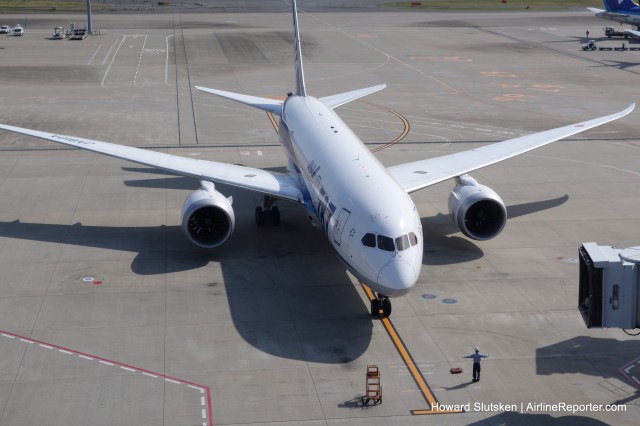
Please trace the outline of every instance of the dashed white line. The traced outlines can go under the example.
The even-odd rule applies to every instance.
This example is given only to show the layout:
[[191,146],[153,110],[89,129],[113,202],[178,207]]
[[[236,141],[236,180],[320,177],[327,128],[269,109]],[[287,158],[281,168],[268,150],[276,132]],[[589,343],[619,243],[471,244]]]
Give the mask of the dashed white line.
[[634,366],[635,365],[632,365],[630,366],[624,370],[626,373],[629,373],[630,371]]
[[206,411],[206,409],[202,409],[202,418],[205,419],[207,418]]
[[201,405],[205,406],[204,405],[206,404],[205,399],[205,397],[203,396],[201,396]]
[[187,386],[196,390],[198,390],[202,393],[204,393],[204,389],[191,385],[187,385]]
[[43,344],[39,344],[39,346],[47,349],[53,349],[53,347]]
[[168,382],[170,382],[176,384],[181,384],[181,382],[166,378],[164,380]]
[[61,349],[59,349],[59,353],[60,352],[67,354],[73,354],[73,352],[68,351]]
[[632,376],[632,379],[637,383],[640,385],[640,380],[634,376]]
[[25,339],[19,339],[22,341],[26,343],[32,344],[35,342]]
[[99,361],[100,363],[110,366],[114,366],[114,364],[106,361],[100,360]]
[[136,370],[128,367],[122,366],[120,366],[120,368],[128,371],[134,372],[138,371]]
[[94,358],[87,356],[83,355],[79,354],[81,355],[77,355],[81,358],[89,360],[94,360]]
[[158,378],[158,376],[156,375],[151,374],[146,372],[142,372],[142,374],[153,378]]
[[16,337],[14,336],[13,336],[2,333],[2,336],[7,337],[13,339]]

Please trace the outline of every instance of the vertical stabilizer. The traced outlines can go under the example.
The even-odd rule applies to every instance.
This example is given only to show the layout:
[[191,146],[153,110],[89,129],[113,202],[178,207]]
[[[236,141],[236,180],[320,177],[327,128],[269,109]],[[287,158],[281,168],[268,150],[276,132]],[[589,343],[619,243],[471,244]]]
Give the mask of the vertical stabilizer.
[[629,11],[638,8],[638,4],[637,4],[631,0],[603,0],[606,10],[613,12],[620,12]]
[[299,33],[299,29],[297,9],[296,0],[292,0],[294,35],[295,63],[296,77],[296,95],[301,96],[306,96],[306,92],[304,80],[304,74],[303,69],[301,49],[301,45]]

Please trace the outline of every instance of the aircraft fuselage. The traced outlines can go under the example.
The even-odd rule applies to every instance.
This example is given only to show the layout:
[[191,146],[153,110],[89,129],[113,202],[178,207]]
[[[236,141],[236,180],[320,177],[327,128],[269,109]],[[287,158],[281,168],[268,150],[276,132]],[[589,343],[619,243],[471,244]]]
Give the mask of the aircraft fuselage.
[[289,96],[284,103],[280,131],[281,142],[289,157],[291,170],[296,176],[301,187],[305,189],[305,204],[313,221],[322,227],[334,251],[354,276],[380,294],[392,297],[405,295],[417,281],[422,263],[423,249],[421,221],[416,208],[410,197],[396,182],[386,169],[334,111],[314,97]]

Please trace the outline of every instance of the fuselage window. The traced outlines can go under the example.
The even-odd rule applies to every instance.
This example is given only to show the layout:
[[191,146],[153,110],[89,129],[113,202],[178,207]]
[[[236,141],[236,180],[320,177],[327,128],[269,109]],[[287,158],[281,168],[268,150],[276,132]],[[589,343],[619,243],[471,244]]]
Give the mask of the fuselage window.
[[386,251],[395,251],[395,246],[394,241],[392,238],[385,236],[381,235],[377,235],[377,244],[379,249]]
[[362,240],[361,240],[363,245],[367,247],[371,247],[375,248],[376,246],[376,239],[375,234],[369,233],[368,233],[363,236]]
[[405,234],[395,239],[396,246],[398,251],[403,251],[409,248],[410,248],[410,246],[409,239],[407,234]]
[[410,232],[409,235],[409,239],[411,246],[414,246],[418,244],[417,236],[412,232]]

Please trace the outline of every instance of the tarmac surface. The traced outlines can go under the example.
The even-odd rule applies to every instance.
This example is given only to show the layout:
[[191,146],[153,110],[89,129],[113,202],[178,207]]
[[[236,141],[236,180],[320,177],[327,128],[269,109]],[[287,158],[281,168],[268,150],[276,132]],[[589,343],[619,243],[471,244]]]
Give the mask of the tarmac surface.
[[[640,245],[640,127],[637,110],[623,119],[472,174],[499,193],[509,207],[510,219],[503,233],[492,241],[474,242],[462,236],[448,217],[447,198],[454,184],[447,182],[412,194],[422,217],[425,242],[424,264],[419,282],[409,295],[393,301],[392,323],[439,403],[471,406],[465,414],[412,415],[430,407],[381,321],[371,318],[366,293],[333,254],[322,232],[312,227],[300,207],[281,203],[282,226],[256,229],[252,214],[261,196],[219,185],[218,190],[233,197],[237,230],[221,248],[207,252],[191,245],[180,231],[180,208],[198,182],[122,161],[2,131],[0,139],[0,426],[23,425],[397,424],[546,425],[635,425],[640,414],[640,340],[617,329],[586,329],[578,311],[577,248],[588,241],[625,247]],[[593,38],[605,24],[587,12],[449,13],[312,13],[300,14],[307,89],[317,97],[387,82],[388,89],[338,109],[338,113],[387,165],[446,154],[619,111],[637,99],[640,52],[581,52],[587,28]],[[84,22],[81,15],[0,16],[1,20],[26,26],[24,37],[0,37],[0,123],[153,149],[173,154],[279,170],[287,163],[271,123],[263,112],[197,92],[194,84],[261,96],[281,97],[294,86],[291,18],[288,13],[198,14],[94,15],[94,28],[101,32],[83,41],[47,39],[55,26]],[[380,366],[384,403],[365,407],[361,403],[368,364]],[[478,346],[491,357],[483,361],[482,381],[471,383],[471,361],[460,358]],[[449,374],[452,367],[463,367],[463,375]],[[621,404],[616,411],[603,411],[608,404]]]

